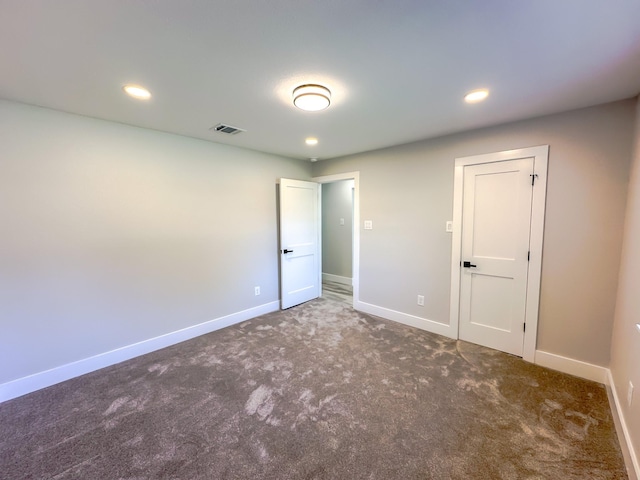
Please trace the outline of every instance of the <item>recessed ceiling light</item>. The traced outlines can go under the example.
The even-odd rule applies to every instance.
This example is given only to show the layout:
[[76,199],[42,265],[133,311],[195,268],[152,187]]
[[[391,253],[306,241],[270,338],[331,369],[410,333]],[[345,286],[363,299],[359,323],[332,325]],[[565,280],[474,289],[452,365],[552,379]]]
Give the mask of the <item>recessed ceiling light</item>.
[[485,89],[478,89],[480,90],[475,90],[470,92],[466,94],[464,98],[467,103],[476,103],[484,100],[488,97],[489,93],[489,91]]
[[310,137],[305,139],[305,143],[308,145],[315,145],[318,143],[318,139],[313,137]]
[[137,99],[146,100],[150,99],[151,95],[148,89],[138,85],[128,84],[123,86],[123,90],[129,95]]
[[330,105],[331,93],[327,87],[315,84],[305,84],[294,89],[293,94],[293,102],[296,107],[306,111],[318,111],[326,109]]
[[316,162],[319,160],[316,158],[310,158],[310,162]]

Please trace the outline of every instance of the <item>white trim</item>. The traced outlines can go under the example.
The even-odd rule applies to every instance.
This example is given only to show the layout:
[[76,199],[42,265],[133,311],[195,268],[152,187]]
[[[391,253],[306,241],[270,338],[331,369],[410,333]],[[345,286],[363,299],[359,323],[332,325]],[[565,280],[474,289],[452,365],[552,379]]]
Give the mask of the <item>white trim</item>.
[[352,265],[353,306],[356,310],[356,305],[359,301],[360,254],[360,199],[359,192],[360,172],[357,171],[353,172],[349,172],[316,177],[311,179],[321,184],[330,183],[345,180],[354,180],[353,208],[353,242]]
[[242,322],[274,311],[279,310],[279,301],[274,301],[199,324],[152,338],[54,368],[4,383],[0,385],[0,403],[70,379],[148,353]]
[[538,175],[533,193],[532,204],[530,245],[530,258],[527,282],[527,302],[525,314],[526,330],[524,334],[523,359],[528,361],[533,362],[536,355],[540,289],[542,262],[544,223],[549,145],[539,146],[465,157],[455,159],[453,209],[453,224],[451,270],[450,303],[450,326],[458,338],[459,328],[460,268],[462,237],[463,174],[465,166],[534,157],[534,173]]
[[607,383],[607,368],[578,360],[539,350],[535,351],[535,364],[548,368],[572,375],[600,383]]
[[461,260],[462,230],[463,190],[463,179],[464,167],[456,165],[454,172],[453,220],[452,243],[451,268],[450,305],[450,325],[452,329],[456,333],[454,338],[458,339],[459,325],[460,278],[461,273],[460,264]]
[[539,304],[541,281],[545,211],[549,145],[524,150],[534,154],[534,172],[537,176],[536,185],[533,191],[531,219],[530,241],[529,245],[530,255],[527,285],[527,302],[525,316],[526,329],[524,337],[523,359],[533,362],[536,352],[537,335],[539,316]]
[[611,371],[607,369],[606,383],[613,397],[615,409],[614,415],[617,415],[617,419],[622,430],[624,440],[626,444],[626,453],[628,455],[632,465],[627,466],[633,468],[636,478],[640,479],[640,462],[633,447],[633,442],[623,414],[620,400]]
[[322,280],[325,281],[329,281],[333,282],[347,285],[351,286],[352,284],[352,278],[348,277],[340,276],[326,273],[322,273]]
[[318,186],[317,191],[317,229],[316,227],[317,235],[317,241],[318,249],[317,253],[318,259],[317,273],[318,289],[318,298],[323,296],[322,270],[323,266],[323,245],[322,222],[323,214],[322,207],[323,203],[322,198],[322,190],[321,186]]
[[456,339],[456,334],[449,325],[443,324],[438,322],[408,314],[363,302],[354,302],[354,309],[386,319],[410,326],[433,333]]

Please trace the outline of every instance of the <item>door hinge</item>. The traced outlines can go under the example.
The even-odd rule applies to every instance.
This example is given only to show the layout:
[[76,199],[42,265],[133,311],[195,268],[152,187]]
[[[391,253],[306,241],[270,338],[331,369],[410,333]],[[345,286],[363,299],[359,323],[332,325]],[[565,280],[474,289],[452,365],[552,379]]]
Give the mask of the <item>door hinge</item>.
[[528,251],[527,259],[529,263],[530,260],[530,251]]
[[526,323],[523,323],[523,332],[526,332]]
[[538,176],[538,174],[530,174],[530,175],[532,178],[532,187],[535,183],[535,180]]

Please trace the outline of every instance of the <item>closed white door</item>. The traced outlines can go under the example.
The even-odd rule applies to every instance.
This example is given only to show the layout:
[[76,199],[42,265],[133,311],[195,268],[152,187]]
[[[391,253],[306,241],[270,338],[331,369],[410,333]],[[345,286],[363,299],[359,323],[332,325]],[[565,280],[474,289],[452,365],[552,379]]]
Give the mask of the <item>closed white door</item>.
[[461,339],[516,355],[522,356],[527,296],[527,281],[532,203],[533,157],[468,166],[464,167],[460,296],[460,318],[459,335]]
[[281,302],[281,308],[285,309],[305,302],[320,296],[320,242],[319,238],[320,232],[319,187],[317,183],[282,178],[280,182],[279,196],[280,214]]

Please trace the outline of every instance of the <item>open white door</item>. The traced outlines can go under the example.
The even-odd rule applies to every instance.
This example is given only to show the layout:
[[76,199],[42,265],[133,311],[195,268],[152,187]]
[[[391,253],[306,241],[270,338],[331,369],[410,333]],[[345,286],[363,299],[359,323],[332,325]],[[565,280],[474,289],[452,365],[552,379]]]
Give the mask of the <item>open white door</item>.
[[285,309],[319,297],[321,290],[319,230],[320,221],[319,200],[319,184],[312,182],[287,179],[281,178],[279,191],[280,223],[281,308]]

